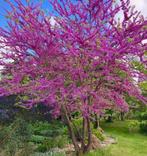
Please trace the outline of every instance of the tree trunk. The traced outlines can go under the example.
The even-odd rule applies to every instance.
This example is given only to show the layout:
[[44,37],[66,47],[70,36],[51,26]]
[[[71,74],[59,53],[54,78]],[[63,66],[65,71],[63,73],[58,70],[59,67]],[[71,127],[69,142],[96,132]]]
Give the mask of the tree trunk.
[[86,118],[87,126],[87,131],[88,141],[87,145],[86,145],[84,150],[83,153],[85,153],[89,151],[91,146],[92,138],[92,133],[90,123],[90,119],[88,118]]
[[81,156],[79,155],[80,153],[80,147],[79,146],[75,135],[74,132],[71,121],[70,120],[65,106],[63,104],[62,107],[63,114],[62,114],[64,118],[64,120],[68,128],[69,134],[72,140],[75,150],[77,156]]
[[[67,106],[62,105],[62,115],[64,119],[64,121],[68,128],[69,134],[72,140],[73,146],[74,144],[75,152],[76,156],[81,156],[85,153],[89,151],[91,146],[92,135],[90,123],[90,119],[88,117],[86,118],[83,117],[83,128],[82,126],[83,132],[81,136],[80,135],[81,141],[80,139],[81,144],[81,148],[79,145],[74,131],[73,126],[74,126],[72,122],[69,117],[68,111],[66,107]],[[86,145],[85,141],[89,142]]]
[[86,121],[84,117],[83,116],[83,120],[82,131],[82,135],[81,146],[81,150],[84,151],[85,147],[85,142],[86,128]]
[[114,122],[113,121],[111,114],[110,117],[109,115],[106,121],[107,122],[112,123],[110,122]]
[[125,113],[124,112],[120,112],[120,117],[121,121],[124,121],[124,115]]
[[95,114],[94,129],[100,128],[99,127],[99,119],[97,114]]

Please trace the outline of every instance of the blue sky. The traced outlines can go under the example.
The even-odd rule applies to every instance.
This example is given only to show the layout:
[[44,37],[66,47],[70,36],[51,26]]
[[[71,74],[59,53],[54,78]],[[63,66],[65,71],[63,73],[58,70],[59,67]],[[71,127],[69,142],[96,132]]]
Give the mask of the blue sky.
[[[0,0],[0,27],[5,27],[6,25],[6,21],[5,14],[6,16],[5,9],[8,9],[6,10],[10,9],[9,5],[4,1],[6,0]],[[43,1],[43,3],[42,7],[45,11],[45,9],[48,10],[48,9],[52,10],[48,2],[48,0],[40,0],[41,1]],[[38,2],[39,0],[32,0],[34,2]],[[20,0],[25,3],[26,0]],[[14,0],[12,0],[10,1],[14,3]]]
[[[146,17],[147,17],[147,0],[130,0],[132,5],[135,5],[137,10],[141,11],[142,14]],[[4,9],[10,9],[9,5],[4,1],[6,0],[0,0],[0,26],[3,27],[6,25],[6,21],[5,16],[4,18],[5,13]],[[48,3],[48,0],[40,0],[41,1],[43,1],[43,5],[42,8],[47,10],[51,10],[51,8]],[[38,2],[39,0],[32,0],[34,2]],[[20,1],[24,2],[27,0],[22,0]],[[14,0],[11,0],[11,2],[14,2]]]

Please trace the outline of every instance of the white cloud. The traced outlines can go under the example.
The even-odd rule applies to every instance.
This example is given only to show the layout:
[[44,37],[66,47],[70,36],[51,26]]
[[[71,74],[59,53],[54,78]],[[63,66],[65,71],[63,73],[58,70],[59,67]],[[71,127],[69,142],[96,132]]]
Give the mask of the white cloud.
[[[130,3],[132,7],[135,6],[134,12],[135,10],[136,12],[136,10],[141,12],[141,16],[142,14],[146,19],[147,17],[147,0],[130,0]],[[117,17],[115,17],[118,22],[118,18],[120,23],[123,21],[124,16],[123,15],[123,11],[122,10],[120,11],[119,12],[116,16]],[[119,4],[119,1],[118,2]]]
[[53,16],[50,18],[50,22],[53,27],[56,23],[56,22]]
[[[131,4],[134,5],[135,5],[136,9],[136,10],[141,11],[141,14],[144,15],[145,18],[147,18],[147,0],[131,0]],[[141,42],[144,44],[146,44],[147,43],[147,39],[146,39]]]
[[131,5],[135,5],[136,9],[136,10],[141,11],[141,14],[143,14],[145,18],[146,16],[147,18],[147,0],[131,0]]

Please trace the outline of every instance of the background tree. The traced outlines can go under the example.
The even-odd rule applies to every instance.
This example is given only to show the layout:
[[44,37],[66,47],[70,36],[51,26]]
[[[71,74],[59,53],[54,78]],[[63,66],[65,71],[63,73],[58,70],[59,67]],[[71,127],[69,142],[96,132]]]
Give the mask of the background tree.
[[[55,9],[55,14],[50,13],[50,17],[54,16],[55,22],[55,26],[51,25],[49,18],[41,9],[41,5],[27,1],[27,5],[23,4],[20,0],[15,0],[16,5],[8,1],[11,7],[11,11],[7,11],[8,24],[8,28],[0,28],[0,42],[7,52],[2,52],[2,56],[0,61],[1,65],[5,67],[7,71],[0,83],[0,95],[5,96],[13,94],[19,95],[20,99],[19,104],[31,109],[36,103],[41,102],[47,106],[52,107],[52,114],[55,118],[61,115],[68,127],[71,138],[77,155],[87,152],[91,149],[92,136],[91,127],[91,118],[96,114],[101,115],[108,109],[123,111],[128,111],[128,107],[124,97],[126,94],[137,98],[146,104],[146,100],[142,95],[135,80],[140,75],[140,82],[146,78],[144,72],[138,72],[130,62],[131,57],[138,57],[141,64],[146,64],[144,54],[147,49],[147,45],[141,42],[147,38],[147,21],[136,11],[130,5],[129,0],[121,0],[117,2],[113,0],[73,1],[65,0],[60,1],[56,0],[50,0],[50,4]],[[74,125],[72,115],[74,112],[78,112],[80,116],[83,120],[82,135],[80,135],[80,147],[73,129]],[[123,12],[123,18],[121,23],[115,18],[119,12]],[[24,94],[27,98],[24,99]]]

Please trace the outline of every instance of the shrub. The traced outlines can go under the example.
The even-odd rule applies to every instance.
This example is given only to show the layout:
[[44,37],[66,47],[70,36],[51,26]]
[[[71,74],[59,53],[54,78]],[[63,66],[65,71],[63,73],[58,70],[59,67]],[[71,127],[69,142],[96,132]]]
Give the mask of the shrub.
[[31,128],[33,132],[33,134],[30,140],[32,142],[36,144],[37,146],[36,151],[41,152],[45,152],[50,150],[51,149],[56,147],[61,148],[63,147],[70,142],[70,140],[67,136],[67,127],[61,122],[57,120],[58,121],[53,121],[49,123],[49,122],[38,121],[32,124],[31,123]]
[[140,132],[143,133],[147,134],[147,111],[140,113],[138,116],[140,123]]
[[50,150],[50,149],[58,147],[58,148],[62,148],[67,144],[69,143],[69,140],[67,136],[59,136],[52,138],[53,137],[49,137],[42,142],[42,143],[38,145],[37,151],[40,152],[45,152]]
[[140,113],[139,118],[142,122],[142,120],[147,120],[147,111],[145,112]]
[[1,130],[0,137],[1,143],[1,147],[5,152],[7,156],[13,156],[17,153],[20,153],[21,155],[22,156],[29,156],[32,150],[31,146],[28,142],[31,136],[31,132],[29,126],[25,120],[18,118],[12,124],[8,126],[6,126],[2,129]]
[[147,134],[147,120],[143,121],[141,121],[140,126],[140,132]]
[[105,140],[105,136],[100,128],[96,129],[93,129],[92,132],[99,140],[104,141]]
[[129,122],[128,126],[129,132],[134,132],[138,131],[139,127],[139,122],[137,120],[133,120]]
[[50,152],[43,153],[37,152],[31,155],[32,156],[66,156],[65,152],[55,151],[48,151]]
[[40,121],[38,121],[33,124],[32,125],[32,130],[35,136],[36,135],[40,135],[52,137],[56,137],[55,136],[67,134],[67,128],[68,127],[64,126],[64,124],[58,121],[54,121],[50,122],[51,123]]
[[46,145],[43,144],[39,144],[41,145],[38,145],[37,150],[38,152],[42,152],[43,153],[47,151],[48,150]]
[[32,135],[31,139],[30,140],[31,142],[38,143],[43,143],[44,140],[49,138],[47,137],[46,137],[39,135]]

